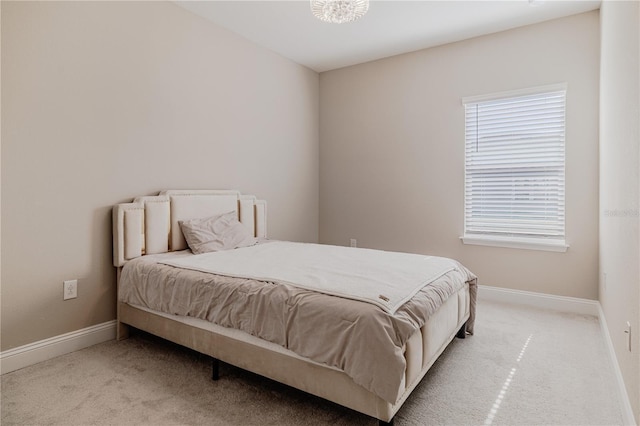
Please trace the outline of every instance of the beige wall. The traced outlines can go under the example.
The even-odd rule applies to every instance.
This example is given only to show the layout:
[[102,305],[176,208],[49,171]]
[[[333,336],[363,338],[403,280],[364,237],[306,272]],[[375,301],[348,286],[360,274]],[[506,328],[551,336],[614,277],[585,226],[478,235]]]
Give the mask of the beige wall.
[[[601,304],[635,417],[637,423],[640,419],[640,212],[640,3],[603,1],[601,8],[601,25],[600,136],[600,269],[602,274],[599,287]],[[632,351],[628,351],[626,336],[623,331],[628,320],[632,325]]]
[[[269,200],[269,234],[276,238],[306,241],[318,241],[318,74],[202,20],[170,2],[2,2],[2,307],[2,351],[7,349],[115,319],[115,281],[111,258],[110,206],[137,196],[173,188],[233,188]],[[62,302],[62,280],[79,278],[78,299]]]
[[[324,243],[347,245],[350,238],[356,238],[360,246],[441,255],[459,259],[478,275],[481,284],[560,295],[596,299],[598,295],[598,88],[599,32],[598,11],[521,28],[320,74],[320,240]],[[567,201],[566,230],[570,250],[562,253],[463,245],[459,238],[463,232],[464,123],[462,97],[551,84],[568,82],[566,162]]]

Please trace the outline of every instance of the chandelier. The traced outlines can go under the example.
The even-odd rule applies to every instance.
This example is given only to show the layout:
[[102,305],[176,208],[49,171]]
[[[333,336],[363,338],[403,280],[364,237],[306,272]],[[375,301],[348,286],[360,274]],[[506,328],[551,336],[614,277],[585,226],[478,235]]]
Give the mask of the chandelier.
[[325,22],[336,23],[345,23],[352,22],[360,18],[368,11],[369,5],[369,0],[311,0],[311,9],[313,14],[319,19]]

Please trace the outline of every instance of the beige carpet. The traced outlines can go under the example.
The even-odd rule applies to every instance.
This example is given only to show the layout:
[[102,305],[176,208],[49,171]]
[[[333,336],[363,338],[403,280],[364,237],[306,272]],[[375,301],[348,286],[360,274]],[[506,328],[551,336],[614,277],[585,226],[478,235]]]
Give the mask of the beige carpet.
[[[221,379],[216,382],[210,381],[210,363],[208,358],[145,334],[138,334],[125,341],[105,343],[4,375],[1,380],[1,421],[2,425],[254,425],[373,425],[377,422],[371,418],[225,364],[221,368]],[[621,410],[612,370],[598,322],[594,317],[564,314],[496,303],[480,302],[475,335],[464,340],[456,339],[443,354],[396,416],[396,425],[605,425],[622,424]]]

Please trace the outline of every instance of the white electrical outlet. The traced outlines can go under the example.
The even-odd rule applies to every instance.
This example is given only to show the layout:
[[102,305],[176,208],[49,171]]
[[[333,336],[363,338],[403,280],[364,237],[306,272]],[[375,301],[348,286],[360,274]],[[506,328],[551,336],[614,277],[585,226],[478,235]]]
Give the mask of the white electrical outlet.
[[352,238],[351,240],[350,238],[350,247],[357,247],[357,240]]
[[75,280],[70,280],[64,281],[63,286],[63,300],[74,299],[72,298],[77,298],[77,279],[73,279]]
[[626,333],[627,337],[627,347],[630,352],[632,350],[631,345],[631,325],[629,321],[627,321],[626,324],[626,329],[623,331]]

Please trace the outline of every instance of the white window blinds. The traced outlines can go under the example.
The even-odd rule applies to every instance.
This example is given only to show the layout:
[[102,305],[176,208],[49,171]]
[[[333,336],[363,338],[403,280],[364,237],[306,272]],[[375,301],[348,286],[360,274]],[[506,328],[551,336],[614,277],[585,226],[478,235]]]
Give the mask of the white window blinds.
[[532,90],[527,93],[488,99],[464,98],[465,115],[465,237],[486,236],[501,238],[552,239],[564,242],[565,230],[565,107],[566,87],[555,86],[541,91]]

